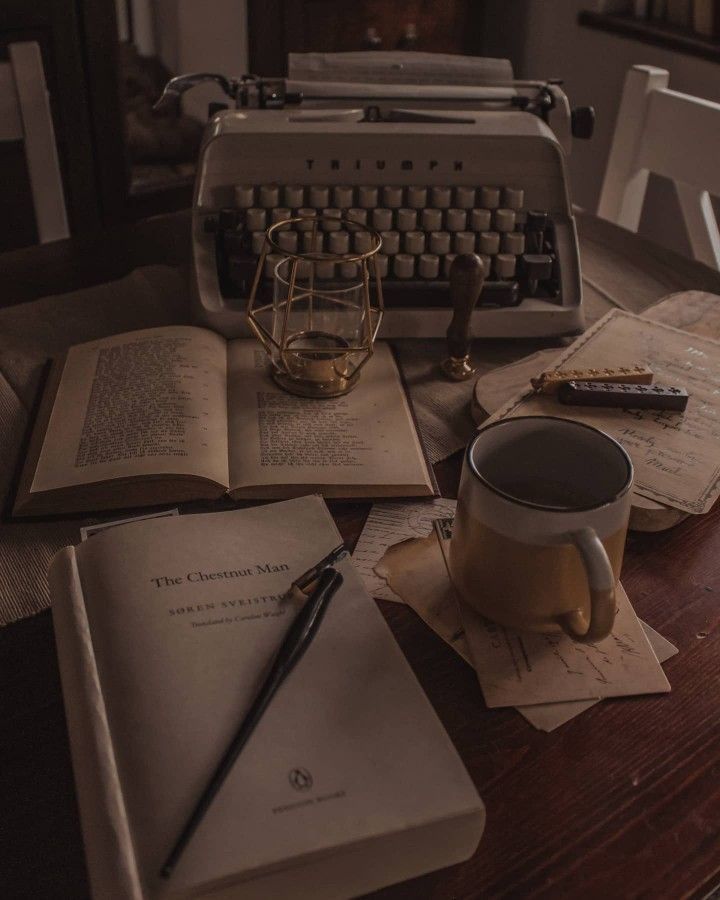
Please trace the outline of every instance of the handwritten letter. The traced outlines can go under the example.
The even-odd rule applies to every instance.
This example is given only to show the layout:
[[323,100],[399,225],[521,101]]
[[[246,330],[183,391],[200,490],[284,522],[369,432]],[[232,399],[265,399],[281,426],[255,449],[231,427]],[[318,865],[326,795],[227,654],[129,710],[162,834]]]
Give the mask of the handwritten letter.
[[564,407],[553,397],[534,395],[516,397],[490,419],[530,415],[558,415],[592,425],[612,435],[622,444],[631,456],[635,470],[635,491],[685,512],[697,514],[708,511],[720,492],[720,342],[614,309],[574,343],[553,363],[556,368],[618,367],[624,365],[647,365],[654,371],[656,384],[683,386],[691,396],[685,413],[573,407]]

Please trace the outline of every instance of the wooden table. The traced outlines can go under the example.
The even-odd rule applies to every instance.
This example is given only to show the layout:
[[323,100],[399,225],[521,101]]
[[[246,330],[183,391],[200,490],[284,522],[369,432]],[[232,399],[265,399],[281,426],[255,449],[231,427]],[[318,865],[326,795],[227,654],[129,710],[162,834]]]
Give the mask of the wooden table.
[[[720,880],[720,504],[706,516],[690,518],[667,533],[630,535],[622,578],[639,615],[680,648],[680,653],[664,666],[673,689],[672,694],[603,701],[551,734],[536,731],[514,710],[486,710],[473,671],[405,606],[381,602],[380,606],[399,643],[464,760],[487,806],[487,827],[477,853],[469,862],[373,894],[384,900],[457,900],[482,897],[703,898]],[[0,709],[1,897],[46,900],[88,897],[88,893],[50,613],[44,613],[0,630]],[[0,258],[0,272],[5,272],[5,299],[12,302],[100,281],[103,270],[115,278],[136,264],[180,259],[184,240],[168,240],[168,228],[186,229],[188,219],[182,215],[142,225],[144,239],[130,233],[99,236],[94,242],[21,251]],[[720,292],[720,276],[595,219],[581,220],[583,260],[598,297],[630,285],[633,298],[643,306],[668,292],[694,287]],[[344,537],[353,545],[368,511],[367,504],[330,504]],[[454,497],[460,468],[457,456],[435,467],[444,495]]]

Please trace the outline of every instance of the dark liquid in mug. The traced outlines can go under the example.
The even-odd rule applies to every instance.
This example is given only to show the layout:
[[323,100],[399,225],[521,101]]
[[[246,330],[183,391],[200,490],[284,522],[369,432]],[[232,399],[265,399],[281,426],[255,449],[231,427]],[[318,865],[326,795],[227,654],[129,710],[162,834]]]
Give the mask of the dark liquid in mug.
[[542,477],[518,478],[494,481],[494,485],[497,489],[519,501],[549,507],[568,509],[580,509],[595,505],[599,502],[597,494],[591,490],[579,485],[571,485],[566,482]]

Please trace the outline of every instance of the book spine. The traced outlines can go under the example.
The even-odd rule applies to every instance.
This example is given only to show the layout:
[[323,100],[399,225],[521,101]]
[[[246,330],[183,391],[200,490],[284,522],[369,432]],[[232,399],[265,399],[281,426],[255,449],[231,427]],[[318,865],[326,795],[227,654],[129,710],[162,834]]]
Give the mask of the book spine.
[[144,896],[140,881],[113,749],[104,701],[95,659],[74,547],[67,547],[56,555],[51,565],[49,576],[56,644],[86,858],[92,894],[99,900],[143,900]]
[[691,16],[691,0],[667,0],[667,21],[671,24],[683,27],[689,27]]
[[713,8],[714,0],[693,0],[692,9],[692,26],[694,31],[699,34],[706,36],[711,36],[713,32]]
[[662,22],[666,20],[666,0],[651,0],[650,17],[651,20]]
[[692,28],[696,33],[706,37],[716,38],[720,38],[720,0],[693,0],[692,7]]

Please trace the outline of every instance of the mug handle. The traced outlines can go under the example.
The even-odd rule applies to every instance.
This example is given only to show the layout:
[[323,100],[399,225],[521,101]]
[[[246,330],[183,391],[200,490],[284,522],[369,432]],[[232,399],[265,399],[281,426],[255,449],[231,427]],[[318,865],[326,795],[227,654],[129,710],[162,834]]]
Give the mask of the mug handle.
[[575,641],[583,643],[599,641],[605,638],[611,633],[616,611],[615,586],[615,577],[606,551],[596,532],[589,526],[568,535],[580,553],[585,569],[591,601],[590,619],[589,624],[583,611],[578,608],[558,617],[558,621],[563,630]]

